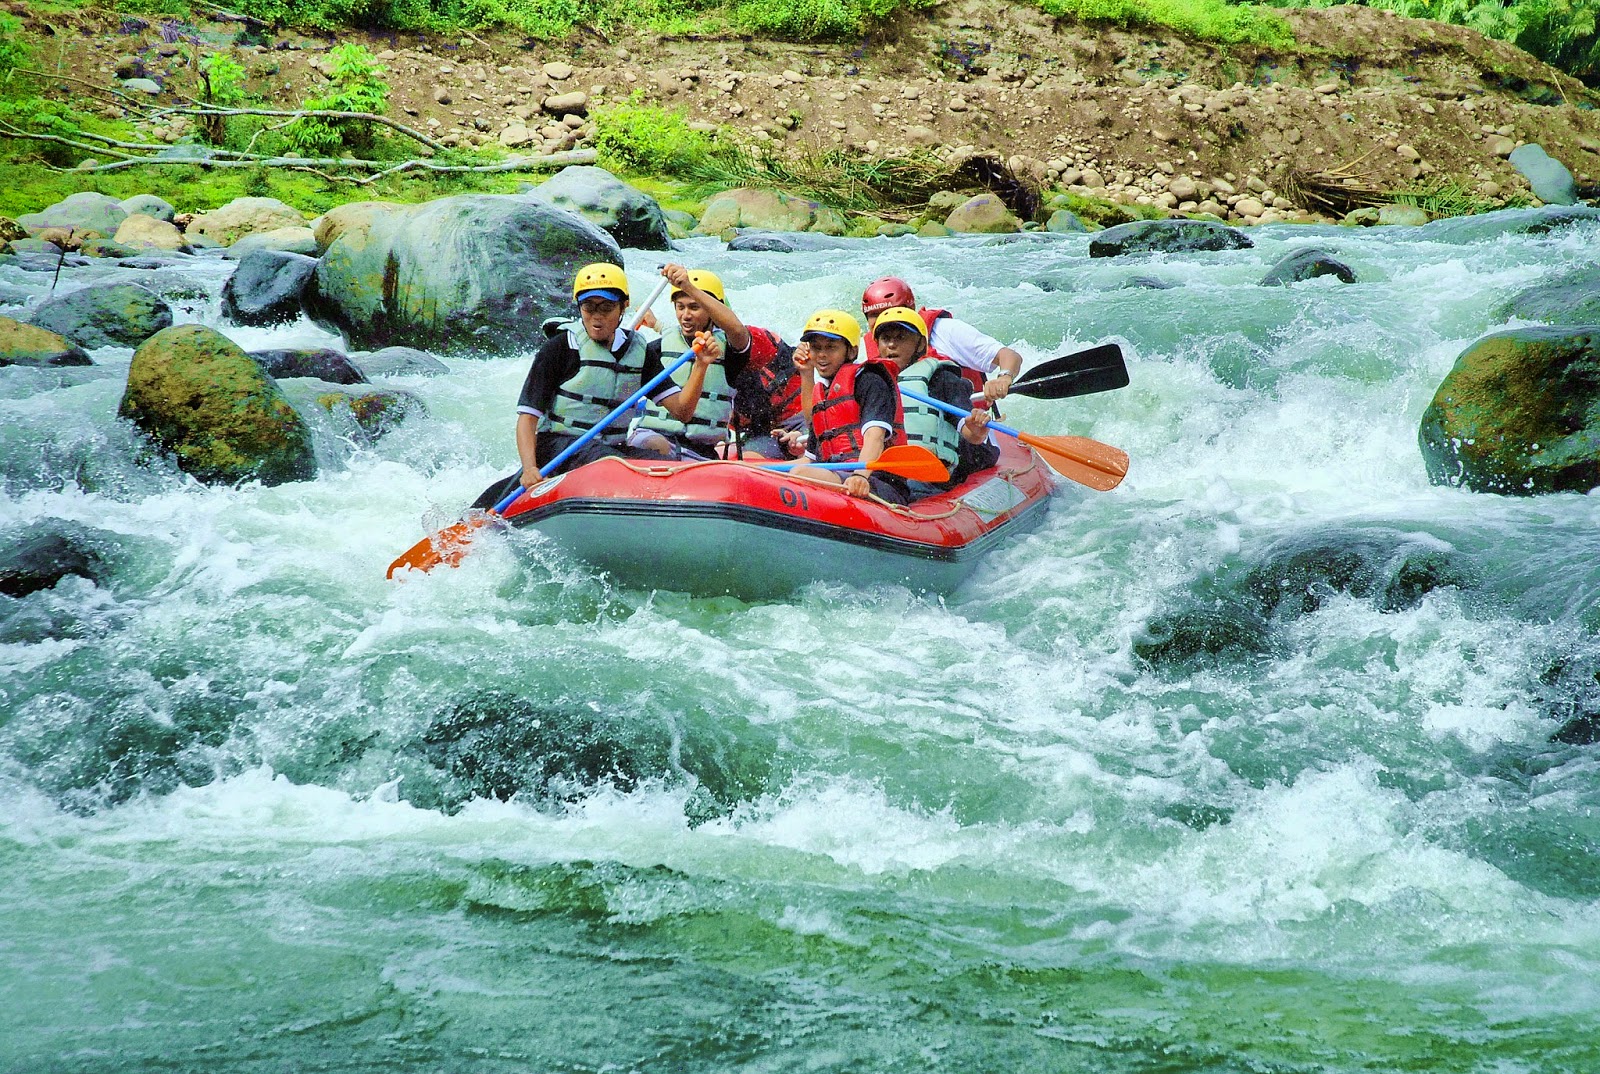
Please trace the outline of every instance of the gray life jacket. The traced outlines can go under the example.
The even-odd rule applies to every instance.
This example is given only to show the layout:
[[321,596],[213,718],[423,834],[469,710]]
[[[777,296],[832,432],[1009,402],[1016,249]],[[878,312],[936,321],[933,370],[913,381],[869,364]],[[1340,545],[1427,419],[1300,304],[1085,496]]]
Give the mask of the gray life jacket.
[[[633,428],[647,430],[700,442],[720,442],[726,439],[726,428],[733,411],[734,389],[729,385],[724,364],[719,361],[706,367],[701,394],[689,423],[680,422],[658,404],[650,404],[643,415],[635,421]],[[664,330],[661,339],[661,357],[664,368],[690,349],[690,345],[675,322]],[[671,374],[671,380],[681,388],[687,386],[693,362],[680,367]],[[727,339],[722,329],[713,329],[712,333],[722,346],[725,358],[727,353]]]
[[[908,443],[923,446],[933,451],[952,471],[956,468],[960,438],[957,424],[944,413],[903,394],[901,398],[904,414],[904,427]],[[898,373],[897,383],[906,389],[931,398],[936,398],[931,389],[931,382],[937,370],[943,366],[960,374],[960,367],[952,361],[925,357]]]
[[[538,431],[580,436],[596,426],[640,387],[645,359],[645,341],[636,333],[620,329],[627,341],[619,352],[591,339],[579,321],[571,321],[561,326],[568,336],[568,344],[579,354],[579,370],[558,387],[553,404],[540,423]],[[610,444],[621,444],[626,436],[626,427],[614,421],[597,439]]]

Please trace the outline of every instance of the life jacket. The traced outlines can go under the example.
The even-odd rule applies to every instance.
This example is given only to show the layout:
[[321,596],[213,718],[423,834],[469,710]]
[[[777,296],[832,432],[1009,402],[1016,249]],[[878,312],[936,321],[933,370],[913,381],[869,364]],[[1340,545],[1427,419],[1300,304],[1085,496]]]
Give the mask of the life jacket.
[[[641,386],[646,344],[639,334],[620,329],[627,341],[620,351],[614,351],[606,344],[591,339],[578,320],[563,324],[569,346],[579,354],[579,370],[558,387],[552,405],[539,424],[539,431],[580,436],[596,426]],[[614,423],[596,439],[618,445],[626,439],[626,428]]]
[[[934,326],[939,319],[954,316],[948,311],[943,309],[921,308],[916,311],[922,319],[928,331],[929,347],[927,357],[954,362],[963,377],[971,383],[975,392],[981,392],[984,387],[984,376],[980,371],[963,366],[952,358],[939,352],[932,347],[931,338]],[[871,332],[863,340],[864,352],[868,360],[878,360],[878,350],[876,338]]]
[[793,348],[768,330],[755,326],[748,326],[752,339],[750,361],[738,379],[734,419],[741,429],[763,433],[799,415],[801,400],[801,377],[792,360]]
[[[651,430],[671,436],[681,436],[691,441],[719,442],[725,438],[725,429],[733,409],[734,391],[727,380],[725,366],[719,361],[706,367],[701,394],[690,422],[686,424],[674,418],[662,407],[653,403],[648,406],[644,414],[634,422],[633,428]],[[675,322],[664,330],[661,337],[661,357],[664,368],[689,350],[690,345]],[[672,373],[670,379],[682,389],[687,385],[691,371],[691,363],[681,366]],[[720,329],[713,329],[712,333],[723,346],[724,356],[727,351],[727,335]]]
[[[862,414],[854,393],[856,379],[868,362],[858,361],[840,368],[825,388],[820,387],[811,415],[812,431],[818,445],[819,462],[853,461],[859,458],[862,445]],[[885,446],[905,445],[904,413],[896,391],[894,427]],[[892,385],[894,378],[893,371],[883,363],[871,363],[887,373]]]
[[[923,446],[933,451],[953,472],[957,463],[959,448],[959,428],[943,412],[902,394],[901,399],[907,443]],[[960,367],[946,359],[926,357],[899,371],[897,381],[899,386],[923,396],[934,397],[930,383],[939,369],[947,368],[959,371]]]

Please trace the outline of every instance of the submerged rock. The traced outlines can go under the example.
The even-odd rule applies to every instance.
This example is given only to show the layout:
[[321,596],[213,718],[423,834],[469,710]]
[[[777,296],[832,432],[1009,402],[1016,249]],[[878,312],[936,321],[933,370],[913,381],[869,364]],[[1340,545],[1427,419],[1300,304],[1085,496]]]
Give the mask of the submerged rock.
[[1497,309],[1494,316],[1500,320],[1517,318],[1557,325],[1600,325],[1600,268],[1583,266],[1538,283],[1516,294]]
[[159,296],[147,288],[131,283],[92,284],[92,285],[50,298],[35,310],[29,322],[60,334],[81,346],[89,349],[111,346],[135,347],[174,322],[171,307]]
[[412,415],[428,413],[422,399],[413,393],[391,388],[374,388],[363,392],[326,392],[316,396],[316,402],[331,414],[346,415],[351,419],[363,438],[369,442],[377,440]]
[[0,534],[0,594],[15,598],[53,587],[65,577],[79,576],[99,584],[108,576],[113,565],[116,540],[112,534],[62,519],[46,519]]
[[668,250],[670,238],[661,208],[655,199],[619,179],[600,167],[576,165],[564,168],[543,183],[525,192],[525,196],[576,212],[605,230],[623,247],[656,250]]
[[1179,219],[1137,221],[1117,225],[1096,233],[1089,246],[1090,257],[1107,257],[1150,252],[1211,252],[1254,247],[1253,240],[1237,229],[1215,222]]
[[257,479],[267,485],[312,478],[316,468],[309,431],[274,381],[256,361],[221,334],[199,325],[181,325],[159,332],[135,351],[119,413],[143,429],[160,447],[174,455],[180,468],[207,483],[228,484]]
[[84,350],[58,333],[0,315],[0,367],[13,365],[28,366],[87,366],[93,364]]
[[1419,426],[1419,443],[1430,481],[1508,495],[1533,495],[1561,491],[1586,492],[1600,484],[1600,325],[1555,328],[1529,328],[1492,334],[1472,344],[1459,356],[1424,413]]
[[369,380],[373,378],[406,375],[436,376],[448,372],[448,367],[437,359],[423,351],[411,347],[393,346],[370,352],[359,352],[349,355],[350,359],[359,367]]
[[347,356],[329,348],[300,348],[296,349],[273,349],[250,352],[250,356],[260,363],[264,370],[275,379],[306,377],[343,385],[368,383],[367,376]]
[[322,325],[342,333],[348,346],[373,349],[394,344],[420,345],[434,351],[485,354],[519,353],[541,344],[539,325],[544,317],[570,310],[572,279],[578,268],[593,261],[621,263],[621,250],[607,233],[576,214],[522,196],[466,195],[372,213],[364,229],[349,226],[333,243],[319,263],[304,297],[307,310]]
[[1353,283],[1356,279],[1353,270],[1326,251],[1315,247],[1303,247],[1290,253],[1278,261],[1259,282],[1263,286],[1280,286],[1328,275],[1334,276],[1345,283]]

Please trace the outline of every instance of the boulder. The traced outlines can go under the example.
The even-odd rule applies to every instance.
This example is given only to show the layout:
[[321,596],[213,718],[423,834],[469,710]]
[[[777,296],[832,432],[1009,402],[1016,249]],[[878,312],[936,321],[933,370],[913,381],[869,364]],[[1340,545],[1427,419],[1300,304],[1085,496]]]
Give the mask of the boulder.
[[1427,211],[1417,206],[1400,204],[1388,204],[1378,207],[1377,224],[1385,226],[1421,226],[1429,223],[1432,218]]
[[320,253],[314,232],[310,227],[298,226],[256,232],[245,236],[228,248],[228,257],[240,257],[254,250],[270,250],[314,256]]
[[1056,209],[1051,214],[1045,226],[1046,230],[1053,233],[1086,233],[1090,230],[1077,215],[1069,210],[1063,209]]
[[1424,412],[1419,429],[1419,442],[1430,481],[1436,484],[1458,485],[1477,491],[1521,496],[1563,491],[1586,492],[1600,484],[1600,325],[1526,328],[1487,335],[1463,351]]
[[17,217],[17,222],[31,233],[50,227],[68,228],[77,231],[93,231],[102,236],[114,235],[128,215],[117,199],[95,192],[78,192],[37,213]]
[[93,364],[82,348],[70,342],[60,334],[6,317],[0,316],[0,366],[87,366]]
[[1091,257],[1105,257],[1154,252],[1180,253],[1207,252],[1251,248],[1255,243],[1238,229],[1214,222],[1180,219],[1134,221],[1113,226],[1097,233],[1090,242],[1089,251]]
[[1600,268],[1585,266],[1555,276],[1517,293],[1498,308],[1494,315],[1497,320],[1516,318],[1556,325],[1585,325],[1600,324]]
[[215,210],[196,215],[185,229],[187,234],[211,239],[224,246],[230,246],[246,235],[284,228],[303,228],[306,223],[306,218],[296,210],[276,199],[263,197],[240,197]]
[[1450,218],[1432,222],[1428,227],[1428,240],[1466,244],[1489,241],[1501,235],[1514,234],[1546,234],[1578,227],[1590,226],[1600,221],[1600,208],[1579,205],[1548,207],[1533,209],[1506,209],[1489,213]]
[[1579,202],[1574,176],[1561,162],[1552,157],[1537,143],[1520,146],[1509,154],[1508,161],[1527,179],[1534,194],[1548,205],[1572,206]]
[[776,192],[744,188],[738,188],[715,195],[708,203],[695,231],[700,234],[721,234],[726,228],[748,228],[761,230],[798,232],[813,231],[833,235],[845,235],[849,229],[846,221],[838,212],[816,201]]
[[171,307],[158,295],[144,287],[129,283],[96,284],[52,297],[37,308],[29,319],[32,324],[59,333],[80,346],[89,349],[111,346],[135,347],[174,322]]
[[98,584],[109,574],[114,555],[115,539],[111,534],[63,519],[49,518],[10,530],[0,536],[0,594],[16,599],[53,586],[70,575],[83,577]]
[[316,402],[332,415],[349,417],[365,439],[375,441],[413,414],[427,414],[426,407],[421,398],[412,393],[393,388],[376,388],[360,393],[328,392],[317,395]]
[[175,251],[185,248],[184,234],[173,224],[154,215],[131,214],[118,229],[114,237],[114,242],[136,249],[145,248]]
[[662,209],[669,238],[680,239],[688,238],[696,226],[697,222],[695,217],[691,214],[682,210]]
[[1353,270],[1324,250],[1314,247],[1303,247],[1289,253],[1274,264],[1259,282],[1263,286],[1280,286],[1328,275],[1334,276],[1344,283],[1354,283],[1356,278]]
[[623,247],[657,250],[669,249],[669,237],[663,212],[655,199],[620,180],[604,169],[591,166],[570,166],[562,170],[548,180],[526,192],[525,196],[576,212],[605,230]]
[[446,365],[427,353],[410,347],[394,346],[371,352],[356,353],[349,356],[368,378],[411,375],[433,376],[449,372]]
[[807,233],[779,233],[756,231],[749,231],[735,235],[726,246],[731,251],[792,253],[802,251],[811,252],[858,247],[862,240]]
[[570,311],[572,279],[577,269],[590,262],[622,263],[621,250],[607,232],[577,214],[531,198],[514,195],[462,195],[375,214],[365,232],[342,233],[319,262],[305,296],[307,311],[320,323],[343,334],[348,346],[374,348],[403,343],[442,353],[496,354],[519,353],[544,342],[540,324],[545,317]]
[[220,307],[224,316],[239,324],[261,326],[292,322],[301,315],[303,294],[317,267],[317,259],[299,254],[262,249],[249,252],[240,259],[238,267],[223,285]]
[[84,242],[79,248],[79,252],[88,257],[103,258],[114,258],[118,259],[134,256],[140,252],[140,247],[116,242],[111,240],[95,238]]
[[168,328],[147,340],[134,354],[119,412],[149,435],[159,447],[173,454],[180,468],[206,483],[230,484],[257,479],[268,485],[314,477],[316,468],[310,432],[274,381],[254,359],[220,333],[200,325],[188,324]]
[[250,356],[256,360],[269,375],[276,379],[309,377],[340,385],[368,383],[366,375],[344,354],[328,348],[301,348],[297,349],[272,349],[250,352]]
[[119,205],[129,216],[142,215],[168,222],[174,221],[175,209],[171,204],[156,196],[148,194],[139,194],[123,200]]
[[21,239],[29,237],[27,230],[15,220],[8,217],[0,216],[0,244],[6,244],[13,240]]
[[955,233],[982,233],[991,234],[1014,233],[1021,230],[1021,222],[1010,210],[998,195],[991,193],[984,193],[971,198],[955,208],[945,220],[945,226]]
[[320,256],[344,233],[351,230],[358,231],[363,237],[370,228],[373,221],[385,213],[405,207],[395,203],[379,201],[349,202],[333,208],[319,218],[313,230],[317,247],[316,254]]

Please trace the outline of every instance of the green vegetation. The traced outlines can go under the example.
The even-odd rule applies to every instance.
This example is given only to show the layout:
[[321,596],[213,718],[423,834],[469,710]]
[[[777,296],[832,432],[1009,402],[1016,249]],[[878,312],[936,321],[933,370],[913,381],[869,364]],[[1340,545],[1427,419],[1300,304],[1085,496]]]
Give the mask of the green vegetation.
[[636,93],[624,102],[595,108],[590,115],[597,129],[593,143],[599,157],[598,163],[609,170],[690,178],[701,160],[729,152],[728,148],[711,135],[689,127],[685,111],[644,104],[641,95]]
[[1459,183],[1451,180],[1435,180],[1402,190],[1390,192],[1389,200],[1396,204],[1411,205],[1424,209],[1435,217],[1462,216],[1488,212],[1503,208],[1519,208],[1528,205],[1527,199],[1519,195],[1506,199],[1490,199],[1477,194]]
[[29,51],[17,36],[21,29],[21,21],[8,14],[0,14],[0,80],[8,80],[14,69],[25,64]]
[[[357,43],[346,43],[330,49],[329,56],[333,64],[327,93],[304,100],[303,109],[358,112],[380,115],[385,111],[389,87],[381,77],[385,70],[365,46]],[[361,157],[369,157],[375,145],[375,136],[368,121],[311,117],[297,121],[290,130],[290,141],[299,152],[312,157],[333,157],[347,150]]]
[[1471,28],[1489,37],[1506,41],[1592,85],[1600,85],[1600,0],[1283,0],[1287,6],[1329,7],[1352,2],[1375,8],[1392,10],[1408,17],[1429,19]]
[[1038,6],[1052,15],[1077,19],[1086,22],[1112,23],[1125,26],[1166,27],[1197,38],[1231,44],[1251,44],[1274,48],[1290,48],[1295,40],[1287,22],[1273,11],[1250,4],[1231,3],[1226,0],[1037,0]]

